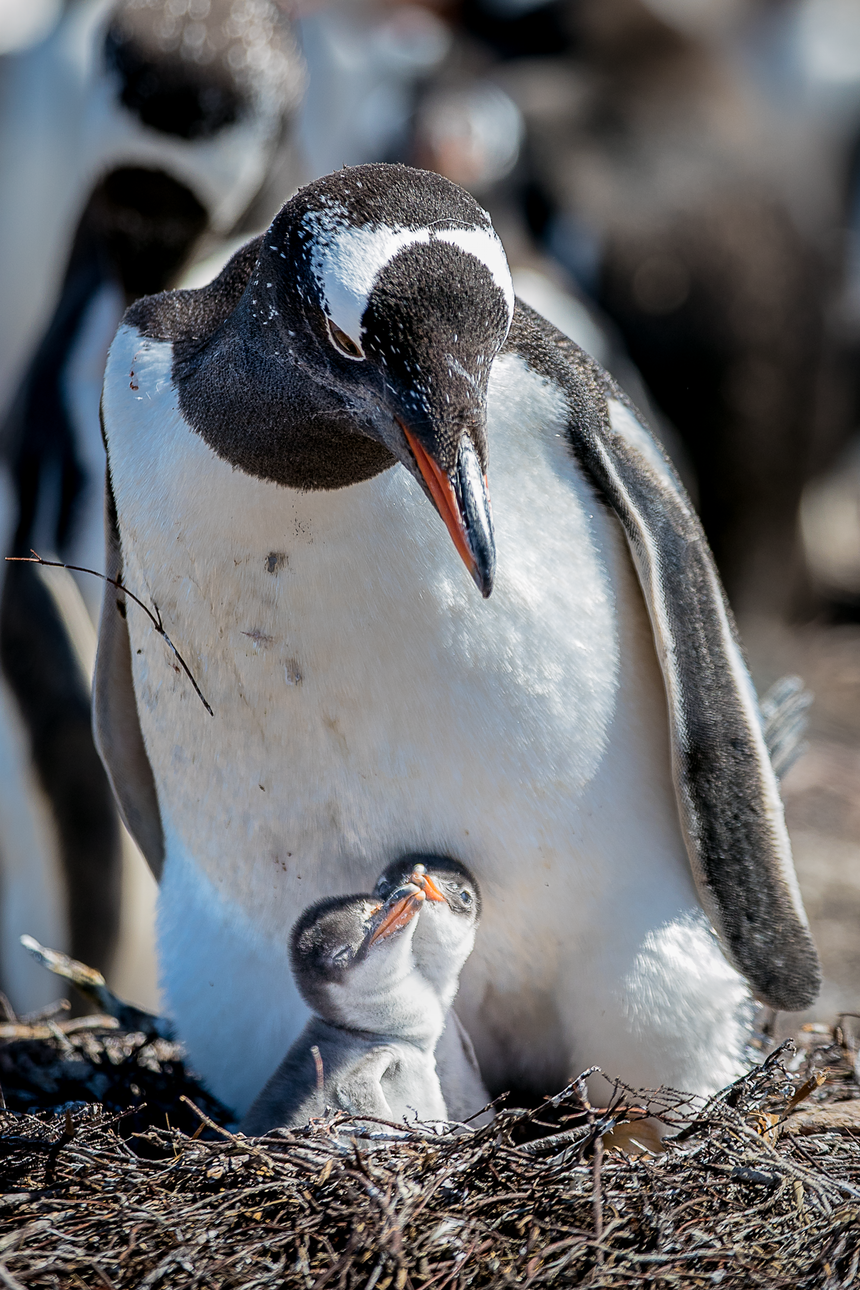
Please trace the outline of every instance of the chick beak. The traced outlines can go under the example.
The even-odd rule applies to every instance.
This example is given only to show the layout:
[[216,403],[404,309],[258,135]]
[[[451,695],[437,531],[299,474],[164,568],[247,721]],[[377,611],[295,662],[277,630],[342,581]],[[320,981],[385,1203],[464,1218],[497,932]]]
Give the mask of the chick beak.
[[450,476],[437,463],[403,422],[399,422],[419,472],[456,548],[482,595],[487,598],[492,591],[495,568],[495,544],[487,479],[481,468],[474,447],[468,437],[464,437],[460,446],[456,465]]
[[387,911],[366,942],[368,948],[378,941],[394,935],[408,924],[422,906],[426,894],[419,888],[400,888],[404,894],[395,899],[389,901]]
[[437,902],[444,902],[445,898],[441,891],[431,878],[425,872],[423,866],[417,866],[410,878],[409,881],[419,887],[428,901]]

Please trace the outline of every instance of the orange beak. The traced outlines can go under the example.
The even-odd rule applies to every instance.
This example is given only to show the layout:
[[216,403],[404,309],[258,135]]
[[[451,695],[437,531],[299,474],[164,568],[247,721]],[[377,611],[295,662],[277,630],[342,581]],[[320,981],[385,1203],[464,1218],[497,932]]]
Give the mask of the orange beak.
[[418,865],[410,877],[409,881],[419,887],[427,900],[437,902],[444,902],[445,898],[438,887],[429,876],[427,876],[423,865]]
[[402,897],[392,905],[385,917],[369,938],[367,945],[371,946],[379,940],[384,939],[396,933],[408,924],[420,908],[425,898],[424,890],[419,889]]
[[454,489],[449,478],[436,463],[402,421],[398,421],[401,427],[438,512],[446,526],[460,556],[473,578],[477,576],[477,563],[468,543],[466,532]]

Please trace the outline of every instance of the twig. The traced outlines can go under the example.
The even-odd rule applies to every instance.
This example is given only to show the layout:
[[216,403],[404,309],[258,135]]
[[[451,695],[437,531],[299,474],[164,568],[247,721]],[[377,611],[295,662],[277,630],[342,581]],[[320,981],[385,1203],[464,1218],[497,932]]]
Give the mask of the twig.
[[324,1088],[324,1068],[320,1050],[317,1045],[313,1045],[310,1050],[315,1064],[316,1088],[318,1095],[322,1095]]
[[602,1136],[598,1133],[595,1139],[593,1167],[593,1205],[596,1251],[596,1259],[598,1266],[602,1266],[604,1262],[604,1252],[600,1243],[602,1238],[603,1228],[601,1187],[601,1170],[603,1154],[603,1145]]
[[61,568],[69,571],[85,573],[98,578],[117,589],[139,606],[147,615],[158,635],[165,641],[188,678],[207,712],[214,717],[214,712],[201,690],[188,665],[166,632],[157,604],[153,602],[154,612],[119,580],[110,577],[98,571],[57,561],[46,560],[31,548],[31,557],[6,557],[7,562],[34,563],[43,567]]
[[777,1151],[760,1135],[743,1123],[732,1124],[732,1128],[754,1143],[759,1144],[763,1153],[773,1159],[775,1167],[781,1167],[804,1182],[820,1195],[824,1192],[824,1186],[828,1185],[839,1191],[844,1196],[855,1199],[860,1199],[860,1190],[840,1180],[823,1175],[820,1177],[798,1165]]
[[182,1094],[179,1100],[188,1106],[210,1130],[215,1132],[228,1141],[242,1152],[259,1157],[266,1162],[269,1167],[273,1168],[273,1159],[250,1139],[240,1139],[218,1124],[203,1112],[190,1098]]
[[54,1183],[57,1163],[61,1150],[73,1141],[76,1132],[71,1110],[66,1108],[64,1114],[64,1128],[59,1138],[52,1144],[45,1167],[44,1184],[49,1187]]
[[8,1271],[4,1265],[0,1263],[0,1282],[10,1290],[24,1290],[23,1285],[15,1278]]
[[[186,1127],[135,1134],[138,1156],[98,1110],[73,1115],[74,1138],[55,1150],[70,1128],[67,1118],[11,1111],[0,1115],[3,1179],[10,1192],[0,1202],[0,1261],[27,1290],[51,1290],[55,1283],[100,1285],[92,1259],[118,1287],[170,1284],[172,1290],[214,1290],[227,1285],[259,1290],[276,1284],[284,1290],[404,1290],[516,1285],[533,1289],[586,1282],[633,1290],[645,1284],[697,1284],[717,1272],[722,1290],[749,1290],[750,1286],[822,1285],[854,1286],[858,1268],[856,1198],[836,1204],[840,1188],[860,1193],[860,1140],[803,1139],[782,1138],[777,1146],[752,1128],[752,1118],[782,1107],[794,1082],[776,1063],[743,1084],[734,1109],[717,1100],[705,1118],[697,1142],[667,1151],[660,1161],[611,1159],[604,1134],[610,1123],[634,1116],[633,1106],[702,1123],[700,1103],[670,1090],[640,1090],[618,1083],[607,1108],[585,1107],[575,1087],[558,1107],[565,1132],[587,1117],[586,1141],[568,1148],[578,1163],[562,1170],[551,1156],[513,1145],[523,1130],[538,1127],[528,1113],[505,1114],[490,1133],[444,1134],[431,1140],[377,1118],[364,1141],[346,1111],[256,1142],[218,1127],[220,1114],[187,1085],[192,1114],[177,1092],[165,1105],[181,1110]],[[86,1042],[97,1071],[113,1067],[120,1043],[113,1036]],[[149,1092],[146,1063],[177,1062],[171,1050],[152,1047],[127,1073]],[[53,1148],[63,1195],[36,1189]],[[4,1083],[12,1077],[14,1052],[4,1048]],[[214,1130],[202,1139],[188,1137],[200,1123]],[[594,1158],[581,1162],[581,1149],[594,1142]],[[163,1100],[161,1076],[152,1090]]]
[[515,1149],[524,1155],[541,1157],[552,1154],[561,1148],[584,1144],[592,1134],[592,1127],[588,1124],[584,1124],[572,1129],[563,1131],[519,1144]]
[[59,1013],[71,1010],[71,1002],[65,998],[61,998],[41,1009],[9,1019],[10,1022],[32,1027],[50,1019],[55,1019]]
[[49,1019],[44,1025],[0,1024],[0,1040],[43,1040],[55,1037],[58,1033],[63,1036],[94,1031],[118,1029],[119,1024],[116,1018],[103,1014],[91,1015],[73,1018],[58,1024]]

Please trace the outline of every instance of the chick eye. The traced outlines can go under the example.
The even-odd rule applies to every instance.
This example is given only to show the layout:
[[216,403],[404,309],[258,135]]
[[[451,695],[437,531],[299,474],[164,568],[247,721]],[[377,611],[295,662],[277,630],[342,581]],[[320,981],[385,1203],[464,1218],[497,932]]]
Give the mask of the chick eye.
[[472,898],[471,893],[467,890],[463,889],[460,893],[460,899],[464,906],[470,906],[472,902]]
[[335,324],[329,317],[327,323],[329,336],[335,348],[348,357],[357,361],[363,361],[365,357],[360,345]]

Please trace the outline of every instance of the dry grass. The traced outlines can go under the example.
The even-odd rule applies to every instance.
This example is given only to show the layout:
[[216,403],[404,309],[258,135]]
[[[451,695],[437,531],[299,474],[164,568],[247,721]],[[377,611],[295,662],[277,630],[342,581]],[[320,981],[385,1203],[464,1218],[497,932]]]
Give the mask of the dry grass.
[[[706,1106],[662,1089],[657,1095],[617,1087],[606,1112],[588,1106],[581,1082],[536,1110],[501,1111],[494,1124],[476,1131],[428,1138],[378,1123],[358,1128],[340,1121],[249,1141],[215,1125],[224,1114],[190,1079],[171,1044],[104,1031],[63,1032],[60,1020],[51,1039],[18,1038],[0,1047],[0,1076],[11,1108],[0,1113],[0,1280],[5,1287],[212,1288],[292,1287],[373,1290],[564,1284],[613,1287],[852,1287],[860,1283],[860,1130],[823,1131],[807,1116],[802,1133],[784,1131],[787,1109],[806,1086],[806,1105],[854,1099],[853,1052],[842,1032],[801,1034],[798,1054],[784,1047]],[[663,1152],[631,1158],[617,1148],[644,1132],[630,1107],[646,1101],[672,1129]],[[69,1095],[87,1100],[56,1108]],[[824,1067],[831,1077],[817,1088]]]

